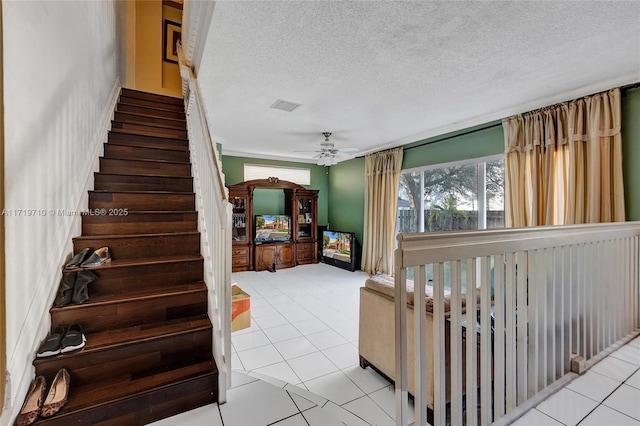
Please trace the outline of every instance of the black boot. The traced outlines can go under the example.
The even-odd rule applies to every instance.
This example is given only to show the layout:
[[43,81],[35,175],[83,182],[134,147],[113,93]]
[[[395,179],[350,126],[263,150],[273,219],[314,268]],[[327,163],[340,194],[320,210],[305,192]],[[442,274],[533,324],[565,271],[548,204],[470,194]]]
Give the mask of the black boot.
[[60,284],[57,295],[54,301],[54,306],[57,308],[63,307],[69,304],[72,298],[72,294],[74,293],[74,285],[76,281],[77,272],[63,272]]
[[90,271],[84,270],[79,272],[73,289],[73,295],[72,299],[74,303],[78,304],[82,304],[89,299],[88,292],[88,284],[89,284],[97,279],[97,276]]

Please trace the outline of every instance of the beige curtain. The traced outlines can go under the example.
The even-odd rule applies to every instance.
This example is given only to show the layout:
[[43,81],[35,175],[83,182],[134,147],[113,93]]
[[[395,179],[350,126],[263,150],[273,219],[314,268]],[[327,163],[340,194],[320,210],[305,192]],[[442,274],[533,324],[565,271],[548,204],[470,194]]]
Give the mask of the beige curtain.
[[621,96],[619,88],[613,90],[509,118],[503,120],[506,162],[505,169],[505,225],[511,227],[625,221],[621,144]]
[[364,227],[362,261],[361,269],[370,274],[383,273],[393,275],[393,253],[399,184],[403,152],[402,148],[377,153],[367,155],[365,159],[365,172],[366,184],[364,218]]

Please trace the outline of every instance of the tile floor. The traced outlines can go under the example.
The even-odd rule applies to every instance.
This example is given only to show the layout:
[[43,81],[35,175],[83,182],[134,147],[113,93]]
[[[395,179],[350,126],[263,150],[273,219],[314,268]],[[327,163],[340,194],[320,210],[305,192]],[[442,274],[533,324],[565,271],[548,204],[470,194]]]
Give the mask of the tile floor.
[[[184,425],[267,426],[395,425],[395,399],[393,386],[369,368],[364,370],[358,366],[358,311],[359,289],[367,278],[363,272],[350,272],[323,264],[296,267],[275,272],[246,272],[233,274],[233,280],[251,296],[252,326],[232,334],[232,382],[227,404],[206,406],[156,423],[157,426]],[[533,409],[515,423],[520,426],[537,425],[640,425],[640,337],[595,366],[589,371]]]

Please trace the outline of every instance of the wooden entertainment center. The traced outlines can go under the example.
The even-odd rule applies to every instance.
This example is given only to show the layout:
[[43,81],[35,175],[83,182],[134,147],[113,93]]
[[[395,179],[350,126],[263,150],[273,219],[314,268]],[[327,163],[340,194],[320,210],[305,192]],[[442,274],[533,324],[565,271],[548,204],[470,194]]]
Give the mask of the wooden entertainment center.
[[[232,229],[232,272],[253,270],[257,271],[287,268],[302,264],[317,263],[317,204],[318,190],[310,190],[292,182],[280,180],[276,178],[268,178],[242,182],[228,187],[230,200],[233,206]],[[284,190],[284,214],[291,217],[290,224],[291,228],[290,233],[291,238],[286,241],[262,242],[255,242],[255,230],[254,215],[264,213],[254,211],[254,192],[255,188],[280,189]]]

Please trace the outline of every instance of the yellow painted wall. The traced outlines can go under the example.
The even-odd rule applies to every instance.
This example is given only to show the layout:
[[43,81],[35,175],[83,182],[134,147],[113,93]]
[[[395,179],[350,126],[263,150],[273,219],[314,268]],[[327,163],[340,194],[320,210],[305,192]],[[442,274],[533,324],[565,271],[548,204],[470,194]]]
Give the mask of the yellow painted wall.
[[[163,88],[176,91],[179,97],[181,94],[182,82],[179,73],[179,68],[178,64],[162,61],[162,84]],[[173,22],[182,23],[182,11],[173,7],[163,6],[163,18]]]
[[163,61],[163,39],[164,13],[170,21],[182,23],[182,11],[163,5],[161,0],[135,0],[135,20],[136,24],[135,35],[135,89],[155,93],[179,97],[181,96],[181,83],[178,65]]

